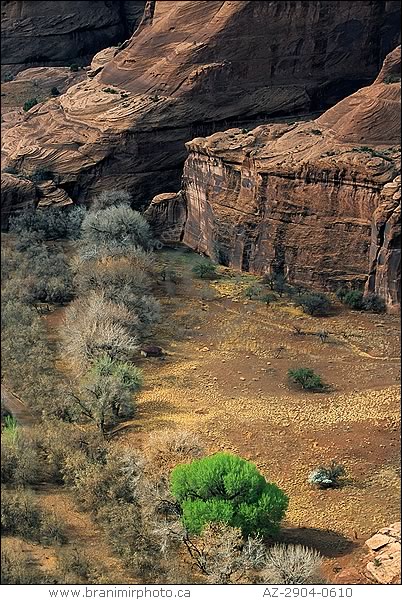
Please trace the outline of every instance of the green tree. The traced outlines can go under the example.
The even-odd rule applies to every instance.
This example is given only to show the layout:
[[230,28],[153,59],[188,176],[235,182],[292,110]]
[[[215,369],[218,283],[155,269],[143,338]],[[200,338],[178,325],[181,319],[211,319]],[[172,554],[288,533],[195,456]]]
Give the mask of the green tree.
[[216,272],[216,266],[212,262],[208,260],[200,261],[192,268],[193,274],[200,278],[209,278],[214,276]]
[[346,305],[355,310],[363,310],[363,293],[358,290],[350,290],[345,293],[341,299],[342,303]]
[[304,390],[315,391],[322,390],[326,387],[320,376],[311,369],[307,368],[297,368],[299,369],[289,370],[288,373],[289,378],[295,383],[299,384]]
[[329,298],[324,294],[318,293],[305,293],[300,296],[297,300],[297,304],[302,307],[303,311],[308,314],[314,316],[327,316],[331,309],[331,302]]
[[181,507],[183,523],[189,533],[200,534],[207,523],[214,522],[221,522],[241,529],[244,535],[254,534],[271,535],[275,534],[287,508],[288,498],[275,484],[267,482],[257,469],[255,465],[239,457],[226,453],[218,453],[212,456],[199,459],[189,464],[179,465],[171,472],[171,492]]
[[38,102],[37,98],[31,98],[25,102],[23,106],[23,110],[26,112],[28,111],[34,106],[38,104]]

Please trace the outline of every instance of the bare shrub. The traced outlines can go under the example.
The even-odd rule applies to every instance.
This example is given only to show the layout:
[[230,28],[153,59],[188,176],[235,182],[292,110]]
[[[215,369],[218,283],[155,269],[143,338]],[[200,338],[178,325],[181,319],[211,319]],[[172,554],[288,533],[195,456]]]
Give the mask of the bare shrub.
[[101,210],[114,206],[125,205],[129,206],[132,202],[132,198],[130,194],[125,190],[104,190],[97,196],[93,200],[91,206],[91,211],[95,212]]
[[33,445],[25,436],[23,432],[18,431],[16,436],[12,438],[2,435],[1,446],[1,482],[18,486],[23,486],[38,482],[41,477],[41,461],[38,455],[38,451]]
[[28,540],[43,541],[50,544],[57,544],[64,543],[66,540],[62,527],[54,516],[46,513],[39,507],[32,494],[19,490],[3,490],[2,494],[1,517],[1,523],[2,533],[8,535],[16,535]]
[[66,353],[81,371],[97,358],[106,354],[112,358],[123,359],[133,354],[138,348],[138,339],[134,331],[137,318],[135,314],[131,313],[123,306],[106,300],[104,294],[91,293],[88,297],[73,301],[66,311],[63,332],[64,346]]
[[88,557],[76,548],[65,548],[59,552],[57,558],[57,573],[60,583],[69,584],[74,584],[92,582],[93,578],[97,578],[96,572]]
[[51,583],[49,576],[42,572],[31,559],[23,554],[22,550],[4,549],[1,553],[1,585],[37,585]]
[[143,294],[150,291],[150,280],[148,276],[141,266],[141,258],[136,261],[124,256],[119,257],[103,257],[96,261],[90,261],[86,264],[81,264],[80,269],[76,278],[76,282],[80,293],[85,293],[91,290],[97,290],[108,291],[109,296],[112,296],[127,285],[134,294]]
[[195,564],[203,574],[207,576],[211,584],[253,583],[256,579],[256,571],[264,564],[265,554],[265,547],[258,538],[249,538],[244,540],[241,530],[222,523],[211,523],[206,526],[202,536],[194,539],[187,538],[184,541],[188,551]]
[[113,242],[128,246],[136,246],[145,249],[149,249],[151,242],[151,232],[149,224],[141,214],[124,205],[121,204],[116,206],[111,206],[102,210],[87,213],[81,225],[81,238],[84,243],[91,244],[101,244]]
[[168,474],[173,467],[181,463],[189,462],[204,455],[204,449],[202,443],[195,434],[185,431],[175,431],[165,430],[167,431],[152,433],[145,442],[144,452],[149,462],[152,472],[164,473]]
[[307,584],[315,584],[324,583],[320,571],[322,562],[322,558],[316,550],[299,545],[288,545],[280,544],[272,547],[267,553],[265,564],[262,574],[265,583],[274,584],[286,584],[290,585]]
[[108,452],[103,461],[98,463],[88,463],[77,475],[74,482],[74,487],[79,502],[83,508],[97,514],[105,506],[115,504],[136,504],[138,497],[137,483],[142,474],[143,466],[141,456],[135,451],[116,448]]

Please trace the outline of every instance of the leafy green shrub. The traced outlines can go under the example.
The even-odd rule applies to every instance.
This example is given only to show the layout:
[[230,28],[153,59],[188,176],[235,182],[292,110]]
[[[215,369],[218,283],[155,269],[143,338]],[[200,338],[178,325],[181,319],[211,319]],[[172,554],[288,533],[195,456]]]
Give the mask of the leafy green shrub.
[[207,260],[203,260],[194,265],[192,269],[193,274],[198,277],[203,279],[206,278],[213,278],[216,274],[216,265],[211,262],[212,261]]
[[339,487],[340,483],[340,480],[346,473],[344,466],[333,461],[328,467],[321,466],[316,469],[309,474],[308,481],[309,483],[317,486],[322,489],[332,488]]
[[328,315],[331,309],[331,302],[329,298],[325,295],[321,293],[303,293],[296,301],[297,305],[301,306],[304,312],[310,315],[315,316],[324,316]]
[[374,293],[368,293],[363,299],[363,309],[366,311],[376,313],[384,313],[386,310],[386,306],[385,301],[381,297]]
[[23,104],[23,110],[26,112],[30,110],[33,107],[38,104],[38,102],[37,98],[32,98],[28,100]]
[[107,87],[108,88],[104,88],[103,91],[104,92],[112,94],[118,94],[119,92],[119,91],[113,88]]
[[363,292],[356,290],[352,290],[345,293],[342,298],[342,303],[348,306],[354,310],[363,310],[364,306],[363,301]]
[[179,465],[171,472],[171,492],[181,507],[183,524],[190,533],[200,534],[207,523],[214,522],[222,522],[241,529],[244,535],[253,534],[271,535],[277,532],[281,520],[287,508],[288,498],[275,484],[267,482],[254,465],[236,456],[225,453],[218,453],[212,456],[196,460],[189,464]]
[[312,369],[306,368],[300,368],[292,370],[292,369],[288,371],[288,375],[291,381],[295,383],[300,385],[304,390],[313,391],[319,391],[324,389],[325,385],[319,375],[315,373]]
[[6,73],[3,78],[4,82],[9,82],[13,81],[14,77],[11,73]]

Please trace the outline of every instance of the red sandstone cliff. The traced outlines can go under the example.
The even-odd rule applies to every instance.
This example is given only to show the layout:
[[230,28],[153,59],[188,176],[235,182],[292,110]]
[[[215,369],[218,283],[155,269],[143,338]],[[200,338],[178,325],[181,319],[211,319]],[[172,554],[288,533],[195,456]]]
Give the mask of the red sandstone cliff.
[[386,52],[395,45],[399,34],[398,18],[400,10],[399,2],[285,1],[271,2],[165,1],[147,3],[143,22],[126,46],[96,74],[71,88],[60,97],[34,107],[20,124],[9,129],[4,136],[4,153],[10,166],[26,176],[40,169],[53,173],[53,183],[76,201],[88,201],[100,188],[126,187],[139,203],[147,203],[156,192],[179,190],[183,162],[186,156],[185,144],[187,140],[235,125],[252,126],[276,116],[310,112],[327,106],[373,79]]
[[400,109],[400,47],[388,56],[380,75],[371,86],[363,88],[339,103],[315,121],[290,125],[265,125],[248,132],[236,128],[205,138],[197,138],[186,144],[189,152],[184,168],[183,191],[179,196],[157,196],[147,213],[164,241],[182,241],[189,246],[235,268],[261,273],[269,271],[284,272],[292,282],[327,289],[335,289],[346,282],[366,286],[366,290],[378,292],[392,308],[400,304]]
[[117,1],[111,2],[99,0],[79,1],[64,0],[40,1],[36,0],[24,1],[1,1],[1,57],[2,73],[15,73],[27,67],[38,66],[68,66],[73,63],[87,64],[94,53],[103,48],[122,41],[131,36],[142,17],[145,1]]

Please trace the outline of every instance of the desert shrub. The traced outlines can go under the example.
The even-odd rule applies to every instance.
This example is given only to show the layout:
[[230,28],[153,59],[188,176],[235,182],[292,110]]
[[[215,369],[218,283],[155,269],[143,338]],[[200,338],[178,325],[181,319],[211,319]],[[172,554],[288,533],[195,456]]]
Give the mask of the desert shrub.
[[132,355],[138,348],[138,339],[135,331],[138,320],[135,313],[131,313],[122,305],[111,302],[105,298],[104,294],[93,293],[86,297],[73,301],[66,310],[63,331],[63,340],[66,353],[77,366],[83,370],[96,359],[106,354],[114,359],[124,359]]
[[332,488],[339,487],[340,483],[340,480],[346,473],[344,466],[333,461],[328,467],[321,466],[314,470],[309,474],[308,481],[309,483],[317,486],[322,489]]
[[28,232],[36,232],[41,240],[47,240],[62,239],[66,238],[75,239],[79,236],[81,224],[86,212],[85,208],[77,206],[61,208],[53,207],[42,209],[24,211],[10,217],[10,231],[20,234]]
[[141,370],[131,364],[112,360],[109,356],[105,355],[96,360],[77,393],[72,395],[72,400],[77,403],[77,408],[86,417],[93,420],[104,434],[107,425],[113,424],[118,419],[133,416],[134,412],[133,396],[140,388],[142,384]]
[[8,549],[1,550],[1,585],[37,585],[50,583],[48,575],[44,573],[37,567],[34,562],[22,553],[24,552]]
[[387,75],[384,79],[384,83],[386,84],[397,83],[401,81],[401,77],[400,74],[396,73],[394,73]]
[[350,290],[343,293],[343,295],[341,291],[338,295],[338,297],[341,301],[344,304],[355,310],[363,310],[363,292],[356,290]]
[[370,293],[365,295],[363,299],[363,309],[366,311],[376,313],[384,313],[386,310],[386,305],[384,299],[378,295],[374,293]]
[[38,102],[37,98],[32,98],[28,100],[23,104],[23,110],[26,112],[30,110],[33,107],[38,104]]
[[261,297],[263,290],[261,287],[254,284],[248,286],[247,287],[244,291],[244,295],[249,299],[258,299]]
[[142,472],[143,464],[140,456],[136,451],[115,448],[109,451],[101,462],[88,462],[86,466],[77,472],[73,485],[80,505],[85,509],[97,514],[104,507],[113,505],[136,504],[138,496],[137,484]]
[[329,298],[325,295],[320,293],[303,293],[296,301],[297,304],[302,307],[303,311],[308,314],[314,316],[324,316],[328,315],[331,309],[331,302]]
[[185,541],[187,549],[193,561],[200,571],[208,578],[208,582],[212,584],[255,583],[256,573],[264,563],[266,551],[264,545],[260,539],[250,537],[245,540],[240,529],[231,527],[223,523],[210,523],[205,526],[202,536]]
[[132,246],[136,246],[147,250],[151,244],[151,230],[149,224],[141,214],[124,205],[118,205],[94,212],[87,213],[82,223],[81,230],[81,238],[85,244],[98,245],[107,244],[112,242],[120,244],[127,247]]
[[151,252],[144,251],[143,249],[131,246],[130,247],[112,242],[111,243],[91,246],[83,245],[79,247],[79,254],[76,260],[77,266],[77,272],[85,263],[90,262],[95,264],[95,261],[106,260],[117,260],[123,258],[129,262],[130,268],[134,269],[141,270],[147,273],[154,273],[155,267],[154,258]]
[[168,431],[151,434],[145,443],[144,450],[145,456],[147,457],[151,473],[164,474],[170,473],[171,469],[178,464],[186,463],[191,461],[204,455],[204,450],[201,441],[192,433],[185,431]]
[[67,537],[65,533],[64,528],[57,517],[54,513],[49,513],[43,512],[41,518],[39,533],[39,538],[42,544],[57,545],[61,545],[67,543]]
[[70,65],[70,71],[75,72],[77,72],[79,70],[79,66],[76,64],[74,63]]
[[60,583],[71,584],[90,582],[94,570],[87,556],[76,548],[64,548],[58,553],[57,560],[57,574],[59,579],[61,579]]
[[62,527],[54,516],[43,511],[36,502],[30,493],[19,490],[14,491],[10,490],[3,490],[2,494],[1,517],[1,523],[2,533],[6,535],[16,535],[28,540],[38,541],[50,544],[60,544],[65,542],[66,538]]
[[265,285],[268,285],[271,290],[277,292],[281,298],[285,292],[288,291],[288,286],[286,278],[284,274],[280,273],[276,273],[272,274],[271,273],[267,273],[263,275],[261,282]]
[[218,453],[212,456],[199,459],[189,464],[179,465],[171,472],[171,492],[181,507],[183,524],[190,533],[197,534],[201,533],[205,525],[210,522],[222,522],[241,529],[244,535],[254,534],[271,535],[276,534],[287,507],[288,498],[275,484],[267,482],[252,463],[233,455],[225,453]]
[[52,87],[51,90],[51,94],[52,96],[56,96],[60,95],[60,92],[57,87]]
[[275,545],[269,549],[266,555],[265,564],[262,574],[263,582],[270,584],[279,585],[283,584],[292,585],[315,584],[324,583],[321,573],[322,558],[316,550],[299,545],[287,545],[282,544]]
[[24,486],[30,484],[37,483],[41,478],[41,462],[36,448],[32,444],[17,427],[16,433],[11,436],[6,434],[4,427],[1,438],[1,482],[18,486]]
[[[122,256],[116,258],[108,257],[104,257],[99,260],[93,261],[85,261],[80,264],[75,280],[80,294],[86,293],[90,290],[96,290],[103,291],[107,296],[111,300],[119,302],[118,297],[129,297],[133,295],[137,296],[149,293],[151,285],[150,279],[147,273],[142,269],[136,266],[135,262],[130,258]],[[123,304],[129,305],[131,301],[125,301]]]
[[268,306],[273,302],[277,300],[277,296],[275,294],[271,293],[267,293],[260,296],[262,297],[258,298]]
[[14,77],[11,73],[5,73],[4,76],[3,81],[5,82],[9,82],[13,81]]
[[3,173],[5,173],[13,175],[17,175],[18,174],[18,170],[14,167],[10,165],[6,165],[2,170]]
[[47,249],[44,245],[30,246],[26,251],[17,255],[18,259],[17,269],[3,286],[2,293],[2,301],[6,303],[15,300],[27,304],[33,304],[37,302],[66,302],[72,298],[72,277],[63,254]]
[[294,383],[299,384],[303,390],[312,391],[319,391],[324,389],[325,385],[320,376],[311,369],[307,368],[298,368],[296,369],[292,369],[288,371],[288,376],[290,380]]
[[106,209],[107,208],[122,205],[130,206],[132,199],[131,195],[125,190],[104,190],[97,196],[93,200],[91,206],[91,211],[94,212]]
[[107,450],[106,442],[100,433],[95,429],[86,429],[78,428],[68,423],[53,418],[44,420],[41,424],[32,428],[31,432],[35,445],[40,451],[46,466],[46,473],[50,481],[73,485],[78,473],[90,463],[104,463]]
[[204,259],[204,260],[198,262],[193,266],[192,271],[195,276],[203,279],[207,278],[211,278],[215,277],[216,273],[216,265],[209,260]]

